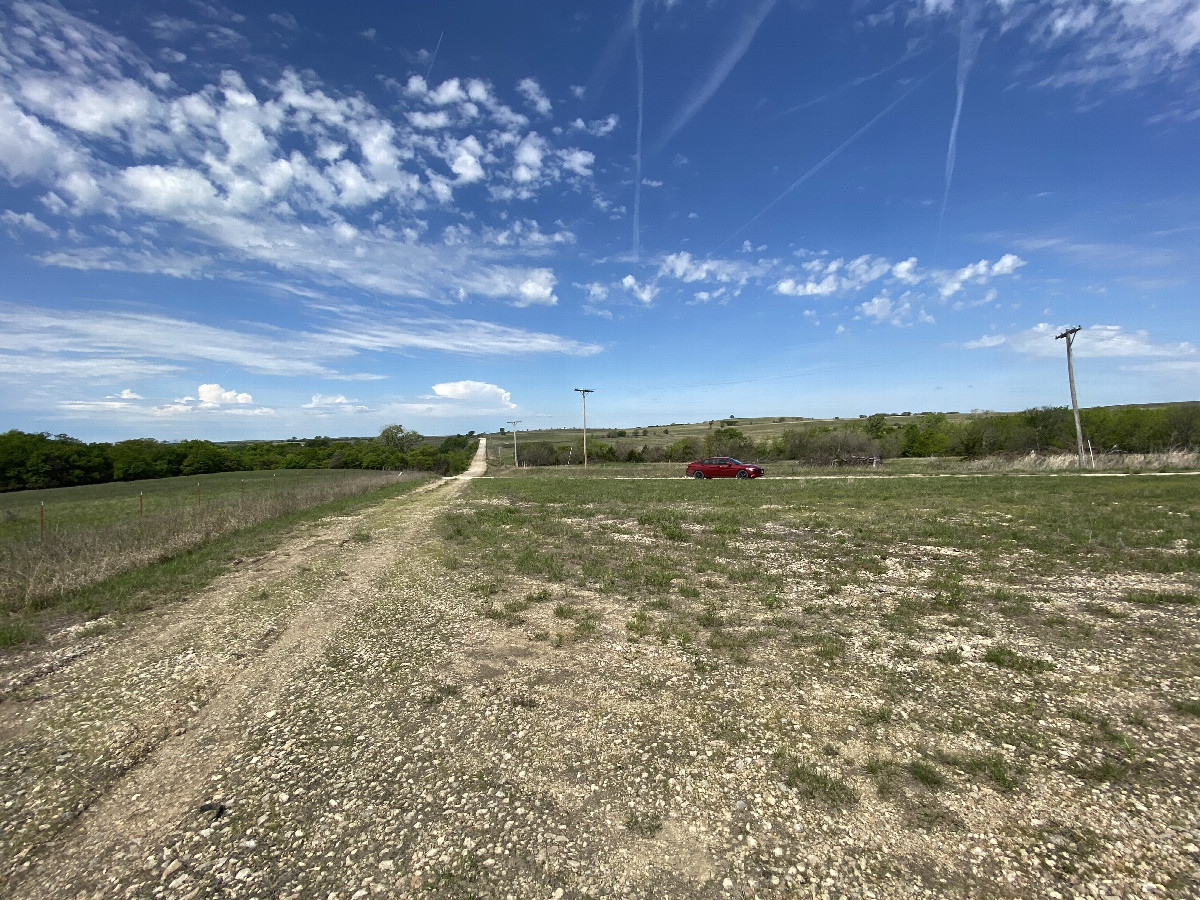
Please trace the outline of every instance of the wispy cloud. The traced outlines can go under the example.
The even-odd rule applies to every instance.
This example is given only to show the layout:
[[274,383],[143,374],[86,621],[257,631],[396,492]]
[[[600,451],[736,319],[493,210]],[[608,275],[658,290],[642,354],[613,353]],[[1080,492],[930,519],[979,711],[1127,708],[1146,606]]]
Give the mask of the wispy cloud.
[[1047,87],[1079,86],[1084,87],[1105,83],[1128,88],[1191,71],[1200,56],[1200,2],[1193,0],[1017,0],[907,0],[912,16],[956,17],[965,22],[971,8],[977,10],[981,21],[993,23],[1003,32],[1025,42],[1027,60],[1052,70],[1036,82]]
[[762,24],[776,4],[777,0],[758,0],[753,4],[738,4],[741,14],[739,21],[734,26],[728,43],[713,64],[692,87],[688,89],[681,104],[667,121],[661,133],[652,145],[651,153],[659,153],[680,130],[684,128],[720,88],[747,51]]
[[981,0],[963,0],[959,32],[959,45],[956,76],[956,99],[945,159],[943,198],[939,215],[935,259],[940,249],[943,228],[957,156],[958,135],[968,78],[977,58],[985,33],[980,21]]
[[374,372],[342,371],[342,364],[362,365],[364,353],[437,351],[468,356],[553,354],[590,355],[600,352],[600,346],[533,331],[476,320],[391,315],[384,317],[350,308],[333,312],[324,326],[307,332],[249,326],[238,328],[212,326],[159,314],[90,310],[68,312],[0,303],[0,372],[44,379],[80,379],[104,382],[119,377],[147,377],[182,371],[184,367],[231,366],[248,373],[282,376],[316,376],[333,379],[372,380],[384,377]]
[[[1072,350],[1077,358],[1137,358],[1195,366],[1200,364],[1200,348],[1189,342],[1165,342],[1153,340],[1146,330],[1130,331],[1119,325],[1093,325],[1084,328],[1076,334]],[[1064,356],[1063,344],[1054,337],[1063,331],[1063,326],[1040,323],[1031,328],[1010,334],[991,334],[959,345],[965,349],[989,349],[1003,347],[1023,355],[1050,358]]]

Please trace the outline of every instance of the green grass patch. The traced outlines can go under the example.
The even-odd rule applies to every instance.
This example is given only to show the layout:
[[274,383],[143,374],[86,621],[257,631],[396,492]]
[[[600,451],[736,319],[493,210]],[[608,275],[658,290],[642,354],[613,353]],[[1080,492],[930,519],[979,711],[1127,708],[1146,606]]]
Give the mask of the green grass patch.
[[1193,699],[1173,699],[1171,702],[1173,708],[1178,712],[1197,717],[1200,717],[1200,700]]
[[913,759],[908,765],[908,771],[914,779],[926,787],[932,789],[938,789],[947,785],[947,780],[944,774],[931,763],[922,759]]
[[108,615],[116,618],[183,600],[201,590],[232,565],[267,554],[284,542],[295,528],[328,516],[348,516],[375,505],[382,500],[403,496],[423,483],[418,481],[392,482],[388,486],[374,491],[342,497],[283,514],[213,538],[145,565],[138,566],[54,598],[7,609],[7,645],[0,636],[0,646],[11,646],[39,640],[47,630]]
[[846,780],[814,764],[795,759],[785,754],[779,760],[785,784],[800,795],[836,806],[851,806],[858,802],[858,794]]
[[1188,593],[1160,591],[1129,591],[1124,596],[1124,601],[1141,605],[1156,605],[1169,604],[1194,605],[1200,602],[1200,596]]
[[1052,671],[1057,668],[1054,663],[1036,658],[1022,655],[1014,649],[1004,644],[998,644],[989,647],[984,656],[985,661],[999,667],[1027,674],[1037,674]]

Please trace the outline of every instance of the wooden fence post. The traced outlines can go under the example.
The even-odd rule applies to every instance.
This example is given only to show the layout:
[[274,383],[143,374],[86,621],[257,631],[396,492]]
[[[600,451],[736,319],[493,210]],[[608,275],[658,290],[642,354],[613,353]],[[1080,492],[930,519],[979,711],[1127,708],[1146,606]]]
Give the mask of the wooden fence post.
[[45,505],[44,501],[40,501],[40,538],[44,540],[45,522]]

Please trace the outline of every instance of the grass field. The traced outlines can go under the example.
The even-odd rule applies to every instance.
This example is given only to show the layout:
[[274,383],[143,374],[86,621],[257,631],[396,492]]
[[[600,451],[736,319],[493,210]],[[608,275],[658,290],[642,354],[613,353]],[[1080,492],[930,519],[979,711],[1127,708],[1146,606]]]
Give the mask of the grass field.
[[[165,578],[160,591],[168,596],[178,593],[180,584],[195,585],[201,573],[210,578],[217,557],[247,555],[251,544],[259,546],[312,510],[328,512],[348,503],[374,502],[428,480],[423,476],[403,479],[395,473],[342,470],[232,473],[0,494],[0,614],[0,646],[20,643],[39,634],[46,622],[66,613],[87,617],[118,609],[139,609],[157,602],[156,576]],[[241,550],[228,545],[232,535],[245,535],[257,529]]]
[[215,503],[239,502],[244,498],[251,500],[316,485],[378,484],[380,473],[349,470],[313,469],[223,473],[8,493],[0,493],[0,541],[19,541],[40,534],[41,504],[45,504],[45,524],[47,532],[111,525],[115,522],[184,512]]
[[[802,798],[794,829],[820,834],[822,820],[892,849],[875,864],[879,881],[924,878],[935,894],[988,895],[1009,871],[1026,883],[1074,896],[1072,886],[1124,871],[1123,834],[1196,833],[1200,684],[1200,479],[1187,476],[769,480],[704,482],[563,477],[545,473],[479,481],[443,523],[446,567],[472,578],[480,616],[522,640],[571,654],[582,669],[635,665],[637,684],[576,684],[573,700],[606,724],[603,741],[626,741],[615,720],[625,717],[651,781],[625,786],[635,799],[627,828],[668,821],[689,802],[670,785],[704,785],[718,797],[732,785],[722,774],[737,759],[737,792],[715,801],[715,810],[750,805],[743,831],[765,842],[758,877],[785,879],[765,848],[787,840],[768,831],[779,816],[763,798]],[[1174,840],[1160,846],[1155,878],[1169,896],[1191,896],[1196,883]],[[628,698],[629,712],[614,711],[612,693]],[[606,754],[601,744],[572,752]]]

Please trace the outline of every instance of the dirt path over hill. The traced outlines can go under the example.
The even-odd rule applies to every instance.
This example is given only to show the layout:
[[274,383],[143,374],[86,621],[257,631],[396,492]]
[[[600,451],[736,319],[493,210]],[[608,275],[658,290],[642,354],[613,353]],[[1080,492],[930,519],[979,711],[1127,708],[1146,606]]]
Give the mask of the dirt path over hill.
[[212,782],[232,767],[250,732],[275,718],[277,705],[310,689],[298,675],[332,652],[337,634],[379,594],[383,582],[409,590],[420,589],[434,515],[487,467],[483,439],[466,474],[440,481],[361,515],[319,521],[275,552],[225,575],[187,604],[163,610],[133,629],[104,633],[103,625],[60,636],[51,646],[27,654],[15,672],[8,671],[0,711],[5,806],[0,816],[0,881],[7,896],[36,898],[104,895],[160,853],[164,837],[183,823],[216,824],[231,810],[212,789]]

